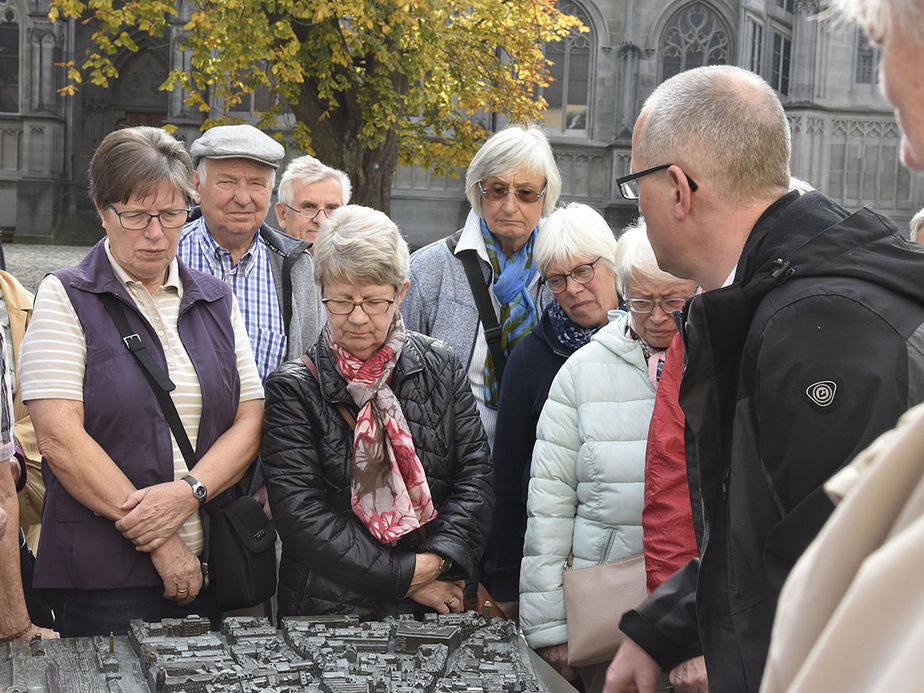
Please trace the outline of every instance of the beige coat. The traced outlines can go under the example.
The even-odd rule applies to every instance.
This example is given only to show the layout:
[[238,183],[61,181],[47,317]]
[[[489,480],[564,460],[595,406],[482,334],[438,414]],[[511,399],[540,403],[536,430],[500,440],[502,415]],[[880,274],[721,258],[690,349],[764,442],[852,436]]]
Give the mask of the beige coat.
[[[44,484],[41,472],[41,457],[38,451],[34,430],[26,406],[22,403],[18,386],[13,399],[14,406],[15,436],[26,457],[28,469],[27,486],[19,493],[20,523],[26,532],[28,543],[34,548],[38,543],[44,491]],[[26,329],[31,319],[34,296],[17,280],[7,272],[0,271],[0,290],[7,307],[9,317],[14,362],[18,363],[19,348]]]
[[882,435],[852,463],[829,481],[825,488],[838,505],[832,516],[791,572],[780,597],[761,693],[835,691],[839,693],[924,690],[924,404],[906,412],[895,429]]

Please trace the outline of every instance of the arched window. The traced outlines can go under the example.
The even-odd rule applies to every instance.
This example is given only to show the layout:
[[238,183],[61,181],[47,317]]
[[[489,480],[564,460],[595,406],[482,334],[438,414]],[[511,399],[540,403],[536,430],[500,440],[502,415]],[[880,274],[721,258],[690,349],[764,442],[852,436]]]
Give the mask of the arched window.
[[714,12],[703,4],[697,2],[684,7],[668,22],[661,43],[662,67],[662,81],[683,71],[705,65],[727,64],[729,60],[729,35],[724,25]]
[[878,80],[878,73],[879,49],[870,43],[863,31],[858,31],[857,40],[857,53],[856,58],[855,81],[858,84],[866,84],[875,85]]
[[20,26],[17,20],[17,16],[9,0],[0,0],[0,112],[14,113],[19,111]]
[[544,88],[542,94],[548,105],[543,125],[553,132],[568,133],[583,132],[587,130],[589,113],[591,61],[593,53],[594,38],[592,25],[586,12],[576,4],[565,0],[555,5],[562,13],[578,17],[590,31],[586,33],[573,32],[562,41],[546,44],[545,55],[552,64],[549,68],[553,82]]

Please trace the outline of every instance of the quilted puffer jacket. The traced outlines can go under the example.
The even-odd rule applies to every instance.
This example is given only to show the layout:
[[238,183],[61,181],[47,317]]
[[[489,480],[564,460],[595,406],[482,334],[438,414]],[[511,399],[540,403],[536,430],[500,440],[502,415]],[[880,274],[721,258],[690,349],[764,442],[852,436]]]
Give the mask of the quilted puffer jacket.
[[283,543],[278,592],[279,616],[352,613],[366,620],[424,609],[404,597],[413,577],[416,553],[434,552],[452,559],[454,565],[444,578],[473,580],[485,545],[493,504],[490,453],[465,373],[455,354],[445,343],[409,331],[390,384],[402,407],[418,455],[423,466],[438,517],[424,525],[424,531],[407,534],[392,545],[383,545],[370,534],[351,509],[351,470],[353,455],[353,432],[336,407],[343,403],[354,417],[359,413],[321,340],[307,352],[319,370],[317,380],[300,360],[285,363],[266,380],[265,421],[261,453],[272,512]]

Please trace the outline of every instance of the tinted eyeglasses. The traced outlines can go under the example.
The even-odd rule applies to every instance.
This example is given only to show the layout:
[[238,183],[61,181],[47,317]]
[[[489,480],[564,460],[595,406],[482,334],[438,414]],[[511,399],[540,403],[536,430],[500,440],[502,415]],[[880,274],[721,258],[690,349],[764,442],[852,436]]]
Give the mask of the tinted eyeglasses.
[[593,280],[595,272],[594,264],[602,258],[599,256],[590,263],[582,264],[575,267],[567,274],[551,275],[545,278],[544,282],[547,287],[552,293],[557,294],[564,292],[567,287],[567,279],[569,276],[578,284],[586,284]]
[[478,181],[477,185],[480,193],[483,198],[492,201],[497,201],[505,199],[507,195],[514,194],[521,203],[530,204],[537,202],[545,197],[547,190],[547,185],[540,191],[528,188],[523,188],[511,189],[502,183],[490,183],[486,189],[483,185],[483,181]]
[[[635,200],[639,199],[639,186],[638,179],[650,174],[669,168],[672,164],[662,164],[624,177],[618,178],[616,182],[619,188],[621,194],[624,199]],[[695,192],[698,188],[698,184],[688,175],[684,173],[691,191]]]
[[357,302],[351,300],[323,298],[322,302],[331,314],[343,316],[352,314],[357,305],[369,316],[374,316],[381,315],[387,312],[391,306],[397,300],[397,295],[392,299],[367,299]]
[[127,230],[139,230],[146,229],[153,218],[158,218],[161,227],[169,229],[182,227],[186,224],[189,212],[188,208],[169,210],[157,214],[153,214],[141,211],[126,211],[120,212],[114,208],[112,204],[107,203],[109,207],[117,216],[122,227]]
[[631,312],[638,314],[649,314],[653,312],[655,307],[660,307],[662,311],[668,314],[682,310],[688,298],[682,297],[674,297],[658,302],[648,299],[630,298],[626,300],[626,305]]

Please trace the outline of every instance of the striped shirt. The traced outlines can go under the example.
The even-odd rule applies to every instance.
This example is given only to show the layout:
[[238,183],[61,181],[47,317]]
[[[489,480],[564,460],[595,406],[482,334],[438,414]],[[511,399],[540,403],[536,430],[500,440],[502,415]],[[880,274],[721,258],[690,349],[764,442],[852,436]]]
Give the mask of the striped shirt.
[[[43,279],[36,296],[32,320],[21,345],[19,363],[21,394],[23,401],[42,399],[63,399],[83,401],[83,384],[86,360],[86,341],[82,326],[60,280],[54,274]],[[115,275],[125,286],[142,315],[154,329],[164,350],[169,376],[177,388],[170,393],[191,443],[195,449],[202,404],[198,376],[178,335],[177,320],[183,291],[175,259],[169,266],[167,280],[153,295],[140,283],[132,280],[112,257],[107,239],[105,249]],[[235,302],[231,315],[241,385],[240,402],[262,398],[263,392],[244,326]],[[204,542],[199,512],[188,517],[178,534],[194,553],[200,554]],[[189,473],[181,451],[171,432],[174,478],[179,479]]]
[[212,275],[230,284],[233,292],[237,299],[251,343],[260,376],[263,381],[285,359],[287,343],[285,329],[269,260],[269,250],[258,232],[249,248],[235,266],[230,251],[218,245],[207,229],[203,216],[186,225],[180,240],[177,255],[190,268]]
[[9,459],[13,457],[16,449],[16,444],[14,436],[14,424],[12,390],[13,374],[10,361],[5,348],[6,341],[0,329],[0,371],[0,410],[0,467],[5,467],[1,473],[7,473]]

